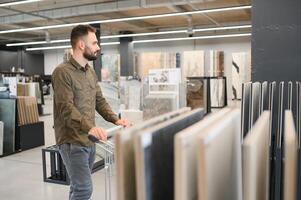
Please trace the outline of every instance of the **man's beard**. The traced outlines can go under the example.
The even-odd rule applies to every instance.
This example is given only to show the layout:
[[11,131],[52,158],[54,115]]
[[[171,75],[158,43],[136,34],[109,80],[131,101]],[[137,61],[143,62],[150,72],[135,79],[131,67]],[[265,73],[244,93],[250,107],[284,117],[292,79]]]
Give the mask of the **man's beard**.
[[85,58],[89,61],[93,61],[97,59],[97,55],[98,51],[93,53],[91,52],[90,48],[86,47],[85,46],[85,50],[83,54],[84,58]]

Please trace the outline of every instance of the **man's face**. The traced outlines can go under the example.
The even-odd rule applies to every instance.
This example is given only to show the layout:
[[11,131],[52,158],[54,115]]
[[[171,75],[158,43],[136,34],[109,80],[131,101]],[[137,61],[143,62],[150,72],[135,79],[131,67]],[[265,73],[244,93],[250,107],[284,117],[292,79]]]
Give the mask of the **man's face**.
[[98,44],[98,41],[96,37],[95,33],[91,32],[89,32],[87,36],[83,38],[83,40],[85,44],[84,53],[83,51],[83,56],[89,61],[95,60],[97,59],[97,55],[100,50],[100,48]]

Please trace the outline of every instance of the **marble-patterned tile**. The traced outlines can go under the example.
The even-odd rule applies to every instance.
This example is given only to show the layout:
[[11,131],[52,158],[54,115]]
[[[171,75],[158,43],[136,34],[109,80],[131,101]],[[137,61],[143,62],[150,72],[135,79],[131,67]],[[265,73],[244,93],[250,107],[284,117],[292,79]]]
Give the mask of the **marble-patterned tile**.
[[209,50],[209,62],[206,62],[207,66],[208,65],[205,72],[205,76],[215,77],[219,77],[224,76],[224,52],[222,51],[211,50],[210,52]]
[[187,106],[193,108],[191,109],[200,108],[204,108],[206,104],[205,103],[206,97],[203,95],[207,94],[205,92],[205,88],[204,79],[188,79],[187,82],[187,97],[186,95],[187,101]]
[[251,53],[249,52],[243,52],[239,53],[233,53],[232,56],[232,99],[241,99],[242,85],[244,83],[251,81]]
[[118,54],[103,54],[101,58],[102,63],[101,74],[101,78],[102,82],[116,82],[119,80],[120,62],[120,55]]
[[184,51],[182,54],[181,66],[182,78],[182,79],[184,83],[187,77],[204,76],[204,51]]
[[121,118],[123,119],[127,119],[128,121],[134,125],[137,124],[141,123],[143,120],[143,112],[139,110],[120,110]]
[[258,120],[255,124],[251,131],[248,133],[243,142],[242,148],[243,152],[243,199],[246,200],[258,199],[263,200],[268,200],[269,188],[269,143],[270,143],[269,139],[270,135],[269,128],[270,111],[265,111]]
[[210,91],[211,107],[223,107],[226,105],[225,98],[226,89],[225,91],[226,84],[225,79],[219,78],[217,79],[210,79]]
[[177,64],[177,53],[167,52],[147,52],[143,53],[136,53],[135,58],[135,70],[140,78],[142,79],[147,76],[150,69],[154,69],[171,68],[176,68]]
[[178,100],[177,95],[173,94],[150,94],[144,99],[143,104],[143,119],[146,120],[160,115],[166,113],[173,111],[178,109]]

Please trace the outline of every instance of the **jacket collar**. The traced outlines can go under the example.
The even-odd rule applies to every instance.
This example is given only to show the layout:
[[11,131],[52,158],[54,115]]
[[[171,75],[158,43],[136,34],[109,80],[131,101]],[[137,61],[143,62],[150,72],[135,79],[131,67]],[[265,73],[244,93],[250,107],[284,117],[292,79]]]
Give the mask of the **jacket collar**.
[[69,61],[76,69],[81,70],[85,72],[87,71],[90,66],[89,65],[88,63],[85,67],[84,67],[79,64],[72,56]]

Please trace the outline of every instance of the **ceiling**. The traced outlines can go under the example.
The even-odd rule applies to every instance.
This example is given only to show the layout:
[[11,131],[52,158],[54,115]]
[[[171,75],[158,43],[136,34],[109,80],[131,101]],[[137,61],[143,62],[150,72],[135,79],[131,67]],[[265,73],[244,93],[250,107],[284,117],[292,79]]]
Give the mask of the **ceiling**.
[[[42,26],[73,23],[98,20],[139,16],[192,11],[197,10],[245,5],[251,5],[250,0],[118,0],[43,0],[38,2],[12,6],[8,7],[0,7],[0,30],[6,30]],[[251,24],[251,9],[244,10],[230,11],[215,13],[188,15],[173,17],[169,17],[109,23],[101,24],[101,35],[108,35],[117,34],[121,31],[130,31],[134,33],[138,33],[180,29],[188,29],[188,27],[198,28],[207,27],[217,27],[230,25]],[[5,34],[0,34],[0,44],[16,42],[38,41],[45,40],[46,31],[50,34],[50,39],[62,39],[69,38],[71,27],[66,28],[61,28]],[[245,30],[236,30],[236,32],[247,31]],[[15,2],[13,0],[4,2]]]

